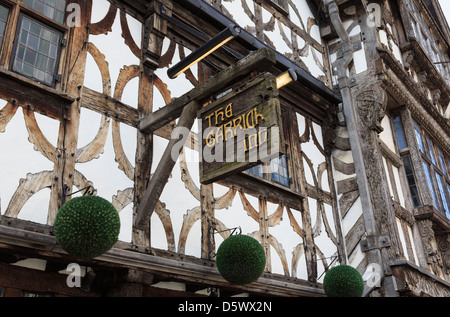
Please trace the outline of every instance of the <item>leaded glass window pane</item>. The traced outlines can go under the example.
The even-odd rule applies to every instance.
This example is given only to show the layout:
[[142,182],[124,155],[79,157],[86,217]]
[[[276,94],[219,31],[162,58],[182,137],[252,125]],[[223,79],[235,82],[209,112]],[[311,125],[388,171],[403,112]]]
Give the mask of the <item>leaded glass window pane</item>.
[[254,175],[259,177],[263,177],[263,165],[261,164],[259,165],[257,165],[247,170],[247,172]]
[[435,208],[439,210],[439,206],[435,191],[433,186],[429,168],[429,166],[424,160],[423,163],[423,167],[426,175],[429,188],[431,192]]
[[445,184],[442,183],[441,176],[437,173],[435,173],[437,183],[442,202],[446,215],[450,213],[450,209],[449,205],[447,201],[446,192],[445,187],[444,189]]
[[402,159],[409,188],[412,201],[415,208],[420,206],[421,205],[420,200],[418,189],[417,187],[412,164],[409,153],[405,155],[402,155]]
[[[447,203],[450,204],[450,184],[447,184],[446,188],[447,188],[448,199]],[[446,214],[447,218],[450,219],[450,211],[447,211]]]
[[4,35],[5,30],[9,11],[8,8],[5,7],[0,5],[0,47],[1,47]]
[[400,116],[395,116],[393,119],[393,124],[396,137],[397,141],[398,148],[401,150],[407,147],[405,137],[401,120]]
[[289,179],[287,161],[286,155],[283,155],[278,158],[275,158],[270,161],[271,180],[281,184],[285,186],[289,187]]
[[66,4],[66,0],[23,0],[22,4],[30,8],[59,23],[63,24],[64,20]]
[[429,153],[429,157],[430,157],[434,165],[438,165],[436,163],[436,161],[434,153],[433,144],[431,140],[427,134],[426,138],[428,146]]
[[445,175],[447,175],[447,173],[445,161],[444,157],[441,150],[439,149],[441,148],[437,148],[439,159],[441,166],[441,168]]
[[57,65],[56,61],[58,48],[61,37],[60,33],[44,25],[25,16],[22,16],[19,25],[18,41],[15,46],[15,53],[13,65],[13,70],[48,85],[54,85],[55,72]]
[[419,148],[422,153],[425,153],[423,139],[422,140],[422,135],[420,127],[415,123],[415,134],[416,138]]

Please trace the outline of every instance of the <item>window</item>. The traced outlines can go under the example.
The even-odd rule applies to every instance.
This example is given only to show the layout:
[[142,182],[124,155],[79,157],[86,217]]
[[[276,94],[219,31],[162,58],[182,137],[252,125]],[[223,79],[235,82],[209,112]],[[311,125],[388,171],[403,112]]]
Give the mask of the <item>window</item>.
[[430,167],[426,161],[423,161],[423,166],[426,176],[428,184],[429,187],[431,192],[434,204],[437,210],[438,209],[439,209],[438,201],[436,195],[432,181],[430,173]]
[[257,165],[247,170],[247,172],[256,176],[263,178],[263,165],[261,164],[259,165]]
[[419,146],[419,150],[423,153],[425,153],[424,150],[424,145],[422,137],[421,129],[419,125],[415,122],[414,123],[415,134],[418,146]]
[[59,47],[62,35],[58,32],[26,16],[21,16],[19,23],[16,40],[14,48],[13,71],[20,73],[26,76],[48,85],[53,85],[57,69],[58,47]]
[[290,188],[290,180],[288,168],[288,164],[287,160],[289,156],[285,154],[277,158],[270,160],[270,162],[261,164],[253,167],[245,171],[248,173],[271,181],[282,185]]
[[[393,115],[392,119],[396,142],[399,150],[402,161],[405,174],[407,181],[412,202],[414,208],[421,206],[421,203],[418,189],[415,178],[414,171],[409,151],[404,132],[402,121],[400,115]],[[420,133],[415,135],[418,141],[422,139]]]
[[396,116],[394,117],[393,118],[393,125],[397,142],[399,150],[400,149],[401,150],[407,147],[405,138],[402,124],[400,116]]
[[444,174],[445,175],[447,176],[448,175],[446,170],[446,166],[444,156],[441,151],[440,148],[437,147],[437,149],[439,160],[441,167],[442,170]]
[[290,183],[289,179],[287,161],[287,155],[283,155],[278,158],[273,159],[270,161],[271,179],[271,180],[275,182],[283,185],[289,187]]
[[427,134],[426,137],[428,149],[428,157],[431,158],[432,161],[434,165],[437,165],[436,162],[434,150],[433,144],[429,136]]
[[446,166],[446,161],[448,162],[440,148],[435,143],[431,137],[415,122],[415,132],[421,153],[423,166],[427,181],[428,186],[432,195],[434,205],[436,209],[444,213],[450,220],[450,198],[449,193],[450,181],[448,171],[448,166]]
[[64,23],[64,17],[66,5],[66,0],[23,0],[22,4],[34,10],[55,21],[62,24]]
[[442,201],[443,207],[447,216],[447,218],[450,214],[450,206],[448,203],[446,196],[448,195],[448,191],[444,189],[444,187],[443,183],[441,179],[441,175],[437,172],[435,172],[435,175],[439,191],[440,196]]
[[[64,43],[63,39],[66,28],[63,24],[65,16],[66,0],[25,0],[16,2],[15,7],[19,13],[12,19],[8,23],[15,26],[14,40],[10,58],[10,70],[48,86],[54,87],[59,80],[58,72],[59,60],[61,52],[61,48]],[[7,11],[6,14],[0,5],[0,30],[2,30],[3,23],[6,27],[6,19]],[[36,10],[36,14],[31,12]]]
[[401,156],[406,176],[410,192],[410,193],[414,208],[421,206],[419,193],[417,187],[416,183],[412,164],[409,153]]
[[8,8],[4,7],[5,6],[0,5],[0,47],[1,47],[5,30],[6,29],[6,25],[9,12]]

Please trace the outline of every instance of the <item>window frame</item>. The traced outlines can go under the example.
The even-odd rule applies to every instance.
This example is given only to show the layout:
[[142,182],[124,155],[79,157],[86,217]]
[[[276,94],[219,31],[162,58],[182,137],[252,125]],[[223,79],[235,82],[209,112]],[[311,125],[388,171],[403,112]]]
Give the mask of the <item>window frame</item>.
[[[68,35],[69,28],[64,24],[62,24],[24,5],[19,0],[0,0],[0,4],[8,8],[9,10],[9,14],[5,32],[12,33],[8,37],[8,43],[6,43],[4,38],[1,46],[0,47],[0,67],[26,78],[30,79],[39,84],[56,89],[57,89],[60,83],[58,80],[63,69],[63,62],[66,52],[66,47],[65,43]],[[48,28],[61,34],[60,41],[57,46],[57,55],[55,60],[54,73],[52,81],[50,85],[20,72],[14,71],[13,68],[18,40],[18,34],[20,34],[20,27],[23,16],[27,17],[32,20],[34,20]],[[66,10],[64,13],[64,23],[66,22],[67,14]]]
[[[389,120],[391,127],[392,135],[396,151],[403,167],[402,172],[406,181],[405,184],[408,188],[407,192],[403,191],[405,199],[409,199],[413,208],[420,208],[423,204],[420,189],[417,180],[416,169],[411,158],[410,148],[410,144],[408,144],[407,131],[405,131],[405,127],[401,113],[401,111],[395,111],[388,115],[390,120]],[[414,140],[418,143],[415,124],[413,122],[412,129],[413,127]],[[398,135],[399,132],[401,132],[404,146],[400,148],[400,143]],[[395,118],[399,118],[399,125],[396,125]],[[396,127],[400,127],[401,131],[397,130]],[[410,174],[407,169],[412,169]]]
[[7,30],[8,22],[11,12],[10,8],[2,3],[3,2],[0,2],[0,6],[6,8],[7,12],[6,21],[4,21],[5,25],[5,27],[2,34],[0,34],[1,39],[0,40],[0,51],[3,43],[3,40],[5,36],[5,34]]
[[[64,34],[52,28],[41,22],[26,15],[27,14],[20,13],[17,22],[16,32],[10,59],[10,70],[16,73],[26,77],[41,84],[54,88],[56,87],[57,82],[59,82],[57,76],[59,72],[59,67],[61,55],[61,51],[62,45],[61,41],[63,38]],[[14,69],[16,60],[16,56],[18,51],[18,47],[20,44],[20,35],[23,29],[22,28],[24,18],[28,19],[31,21],[35,22],[41,26],[51,29],[55,32],[59,34],[55,59],[55,63],[53,67],[52,78],[51,84],[44,81],[41,81],[36,77],[25,74]],[[36,68],[36,65],[32,65]]]
[[[423,152],[418,143],[420,156],[425,174],[427,178],[427,184],[431,193],[434,207],[439,211],[445,214],[448,219],[450,219],[450,180],[449,173],[448,158],[442,151],[430,134],[413,119],[414,128],[416,136],[416,141],[419,143],[416,132],[419,132],[423,145]],[[439,155],[439,151],[442,152],[444,164],[447,159],[447,164],[441,165],[441,160]],[[443,189],[442,192],[436,175],[439,175]]]
[[[266,181],[280,185],[286,187],[287,189],[291,189],[292,181],[290,166],[288,161],[290,156],[288,154],[284,154],[279,157],[272,159],[268,162],[265,162],[248,169],[244,171],[247,175],[258,178],[263,179]],[[282,182],[275,180],[273,174],[279,174],[279,173],[272,171],[272,164],[275,159],[280,159],[283,158],[286,160],[286,171],[288,175],[287,177],[281,176],[287,178],[288,186]],[[257,168],[260,172],[259,173],[254,172]]]
[[[21,5],[22,6],[25,8],[26,8],[30,9],[44,17],[45,17],[56,23],[60,25],[62,25],[64,24],[60,22],[55,19],[46,15],[45,12],[40,12],[36,10],[31,7],[24,4],[22,3],[26,0],[22,0]],[[66,10],[62,12],[65,14],[62,17],[63,22],[65,21],[67,12]],[[64,0],[65,2],[65,3],[64,7],[67,8],[67,1],[69,0]],[[60,12],[59,10],[56,10],[56,7],[56,6],[52,9],[55,9],[56,11]],[[46,1],[44,0],[36,0],[37,1]],[[34,3],[35,0],[34,0],[30,0]],[[55,4],[57,1],[59,0],[55,0]],[[46,4],[47,3],[44,3],[44,7]]]
[[[314,120],[309,116],[295,106],[288,104],[281,103],[282,123],[285,142],[285,153],[279,156],[285,156],[289,183],[289,186],[271,179],[272,175],[270,165],[272,160],[255,166],[242,172],[238,177],[246,177],[251,179],[251,180],[269,188],[275,190],[279,193],[284,193],[288,195],[280,200],[289,199],[293,197],[303,199],[313,192],[317,194],[326,196],[325,200],[332,199],[332,192],[317,187],[311,188],[312,184],[307,184],[304,174],[298,168],[297,164],[306,164],[303,155],[303,151],[301,147],[301,135],[299,135],[297,118],[296,113],[307,118],[321,126],[322,129],[324,124]],[[255,168],[260,165],[260,176],[250,172]],[[302,163],[296,162],[296,158],[301,158]],[[300,182],[304,184],[305,188],[300,184]],[[324,155],[326,161],[326,155]]]

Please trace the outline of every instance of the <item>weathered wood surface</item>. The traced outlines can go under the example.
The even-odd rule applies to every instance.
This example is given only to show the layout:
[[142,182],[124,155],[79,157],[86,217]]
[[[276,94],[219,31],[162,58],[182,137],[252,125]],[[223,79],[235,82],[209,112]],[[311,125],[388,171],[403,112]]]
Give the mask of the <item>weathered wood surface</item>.
[[253,176],[243,173],[241,174],[231,174],[222,180],[218,180],[217,183],[227,186],[233,186],[237,189],[241,189],[247,193],[257,197],[263,197],[269,201],[275,203],[281,203],[286,206],[300,210],[301,208],[301,201],[307,196],[303,193],[299,193],[291,190],[283,186],[261,179],[257,179]]
[[[53,224],[58,210],[66,200],[67,196],[71,194],[74,183],[75,184],[77,172],[75,168],[78,142],[78,134],[81,102],[80,95],[80,87],[84,80],[84,74],[87,52],[87,48],[85,44],[89,35],[87,28],[81,27],[79,28],[70,28],[68,38],[70,52],[66,56],[65,64],[72,66],[72,72],[68,74],[64,83],[67,94],[75,98],[68,108],[66,120],[62,121],[59,128],[57,145],[57,149],[60,149],[56,155],[52,180],[52,188],[47,219],[47,224]],[[77,0],[73,2],[79,5],[81,10],[88,13],[81,16],[80,24],[86,26],[89,22],[92,3],[81,0]]]
[[[140,204],[137,208],[137,214],[134,221],[135,227],[142,230],[145,229],[145,225],[152,213],[157,201],[161,194],[181,150],[181,146],[174,151],[175,147],[179,145],[180,140],[184,138],[179,136],[176,138],[171,138],[156,169],[156,170],[151,179],[144,195],[141,200]],[[183,128],[190,130],[195,120],[199,105],[197,101],[193,100],[185,106],[177,124],[176,128]]]
[[[140,249],[136,253],[136,246],[125,242],[118,242],[113,248],[104,254],[92,260],[82,262],[89,267],[120,268],[124,266],[130,269],[141,270],[149,272],[156,272],[160,275],[170,278],[182,279],[187,283],[202,284],[206,287],[212,285],[229,289],[230,284],[222,278],[214,266],[214,262],[209,260],[177,255],[166,251],[158,251],[156,255]],[[60,248],[51,232],[51,227],[47,225],[41,225],[18,219],[3,217],[0,221],[0,245],[8,244],[10,249],[27,247],[32,249],[35,255],[59,263],[71,263],[72,258],[65,258],[66,253]],[[233,290],[241,292],[246,292],[276,296],[324,296],[323,288],[318,284],[309,283],[296,279],[295,281],[276,274],[265,273],[257,282],[242,286],[234,285]],[[50,285],[53,290],[54,285]]]
[[[26,121],[30,134],[30,140],[43,155],[54,163],[54,171],[27,175],[30,180],[21,185],[13,199],[15,207],[8,210],[8,215],[17,216],[23,203],[40,188],[52,188],[48,222],[51,224],[61,203],[70,192],[63,192],[64,186],[82,188],[93,184],[75,168],[77,163],[88,163],[102,154],[111,131],[113,143],[114,157],[119,169],[134,183],[131,187],[118,190],[111,200],[119,211],[133,203],[135,210],[134,221],[141,224],[133,228],[132,244],[121,244],[96,262],[109,265],[128,266],[154,270],[159,276],[229,287],[217,274],[198,266],[189,266],[188,271],[180,261],[187,251],[186,243],[191,236],[198,233],[191,230],[201,220],[201,260],[208,265],[215,249],[215,229],[224,237],[228,236],[226,224],[215,218],[216,211],[222,209],[240,208],[240,202],[244,204],[243,220],[259,228],[251,234],[259,236],[267,252],[269,270],[279,259],[284,275],[296,278],[297,266],[304,265],[302,255],[307,254],[307,261],[315,261],[315,256],[324,256],[312,240],[322,227],[316,223],[314,227],[304,219],[311,221],[307,204],[309,198],[320,199],[320,203],[332,203],[333,196],[321,189],[322,174],[331,170],[323,161],[315,175],[316,162],[306,159],[302,163],[301,148],[298,144],[294,149],[299,156],[295,162],[289,159],[290,169],[303,174],[294,179],[291,189],[247,175],[233,175],[224,181],[231,188],[223,195],[215,198],[212,185],[195,185],[196,178],[189,171],[182,151],[180,157],[181,180],[187,189],[183,194],[192,195],[199,204],[183,211],[177,210],[171,215],[164,202],[158,199],[176,162],[171,158],[163,159],[152,178],[153,139],[156,134],[169,140],[175,123],[190,102],[198,101],[198,107],[208,103],[209,99],[235,85],[254,71],[277,71],[273,50],[262,49],[234,64],[234,58],[222,52],[213,57],[213,68],[208,68],[206,63],[199,63],[199,73],[187,72],[185,77],[196,89],[172,101],[170,86],[157,77],[154,70],[168,67],[178,56],[182,59],[186,51],[202,40],[188,32],[174,37],[174,26],[160,16],[158,9],[159,3],[152,3],[112,0],[104,18],[98,23],[90,24],[90,1],[75,0],[83,9],[82,27],[67,30],[69,42],[62,58],[63,70],[62,90],[71,94],[64,120],[60,127],[57,146],[53,148],[39,130],[31,111],[26,113]],[[312,120],[320,121],[332,102],[297,83],[285,90],[282,101],[310,113],[306,117],[305,142],[312,139],[319,152],[324,153],[312,128]],[[106,49],[88,42],[91,35],[111,33],[114,23],[120,23],[125,44],[140,61],[139,65],[125,65],[120,71],[116,86],[111,88],[112,64],[108,64]],[[278,279],[267,273],[262,280],[251,286],[237,287],[238,291],[255,290],[263,294],[309,294],[302,289],[297,293],[297,282],[284,278]],[[91,143],[82,148],[78,148],[78,132],[81,107],[97,112],[102,116],[99,128]],[[21,246],[35,247],[38,254],[65,256],[52,237],[45,238],[31,234],[27,231],[19,238]],[[100,70],[102,90],[98,92],[83,86],[87,53],[91,55]],[[129,161],[123,148],[120,127],[122,123],[137,130],[136,158],[134,162]],[[150,232],[150,216],[154,210],[153,218],[160,217],[164,231],[162,235],[167,241],[167,251],[151,249]],[[285,246],[282,236],[271,236],[271,229],[284,221],[289,222],[300,242],[294,249],[284,250]],[[127,106],[121,99],[124,88],[135,77],[139,77],[138,108]],[[178,12],[175,16],[210,35],[215,33],[210,23],[207,30],[203,30],[203,21],[188,11]],[[132,37],[125,12],[142,22],[142,46],[138,47]],[[18,104],[11,101],[2,110],[0,129],[4,129],[18,108]],[[311,48],[321,49],[321,45],[308,34],[314,22],[308,21],[308,29],[294,31],[311,41],[303,50]],[[153,94],[159,90],[167,106],[153,113]],[[174,215],[180,216],[184,211],[183,226],[179,232],[174,232]],[[304,177],[304,164],[313,172],[314,185],[306,184]],[[247,47],[237,40],[229,45],[248,55]],[[261,37],[268,29],[259,20],[256,31]],[[324,208],[318,210],[317,221],[324,222]],[[307,263],[310,276],[315,277],[314,263]],[[281,29],[284,42],[291,42],[297,48],[296,40],[287,38]],[[294,121],[295,111],[291,111],[283,120]],[[167,51],[162,55],[162,42],[169,39]],[[230,64],[234,65],[213,76],[213,72]],[[297,133],[294,127],[282,131],[290,135]],[[276,204],[276,211],[270,214],[269,202]],[[251,196],[258,201],[253,207],[246,195]],[[165,257],[152,257],[148,253],[165,253]],[[294,55],[298,57],[303,52],[293,48]],[[288,262],[289,252],[293,252],[291,267]],[[200,146],[197,139],[192,148],[198,150]],[[8,230],[6,242],[14,239]],[[303,95],[307,101],[299,103],[299,95]],[[35,238],[36,246],[24,238]],[[263,13],[256,3],[258,11],[254,18]],[[325,221],[326,234],[330,232],[330,228]],[[303,217],[300,225],[294,217]],[[317,293],[314,285],[309,295]],[[190,36],[188,44],[183,36]],[[273,17],[270,24],[278,23]],[[47,246],[38,245],[46,240]],[[177,259],[169,263],[165,259]],[[287,17],[281,20],[286,25]],[[140,14],[147,9],[145,16]],[[19,11],[11,13],[18,16]],[[188,135],[193,140],[194,134]],[[323,295],[319,287],[319,295]]]
[[82,92],[82,106],[91,110],[95,111],[99,113],[116,119],[133,127],[137,127],[139,120],[138,121],[139,115],[137,109],[131,107],[123,103],[116,99],[105,94],[99,93],[87,87],[83,87]]
[[238,81],[250,73],[255,70],[265,69],[267,65],[275,63],[275,56],[272,50],[266,49],[261,49],[249,55],[228,68],[222,71],[215,76],[193,89],[189,92],[179,97],[162,108],[145,117],[140,121],[139,128],[143,133],[150,133],[162,127],[179,117],[185,105],[192,100],[196,100],[200,103],[207,100],[215,93],[219,93],[218,89],[225,91],[228,86]]
[[27,79],[9,70],[0,68],[0,98],[29,109],[58,120],[63,119],[68,106],[75,100],[67,94],[47,86],[37,83],[31,79]]
[[200,165],[200,182],[204,184],[211,183],[228,175],[239,172],[277,157],[284,152],[284,143],[282,129],[281,111],[279,103],[275,76],[266,73],[244,84],[215,102],[201,109],[198,114],[201,119],[201,154],[203,159]]

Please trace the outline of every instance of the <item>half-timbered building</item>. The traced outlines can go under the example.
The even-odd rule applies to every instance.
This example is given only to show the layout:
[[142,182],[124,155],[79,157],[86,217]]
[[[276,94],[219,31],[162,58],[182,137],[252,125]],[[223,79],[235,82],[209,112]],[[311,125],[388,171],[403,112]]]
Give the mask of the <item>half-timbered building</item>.
[[[450,63],[450,30],[437,0],[41,0],[0,0],[0,296],[268,296],[297,297],[326,296],[322,285],[325,273],[333,266],[346,263],[359,270],[365,282],[364,296],[450,296]],[[107,252],[91,260],[75,258],[63,250],[55,238],[54,225],[58,210],[69,200],[80,195],[98,195],[110,201],[119,212],[121,223],[119,241]],[[278,151],[267,159],[249,164],[208,165],[204,155],[211,140],[228,139],[226,126],[252,128],[267,114],[249,108],[215,130],[214,139],[203,131],[205,122],[218,124],[233,116],[229,100],[265,101],[276,98],[274,114],[279,128]],[[215,255],[221,242],[237,231],[252,236],[262,244],[267,259],[263,275],[252,284],[236,285],[227,282],[215,267]],[[250,135],[244,144],[245,149],[260,146],[266,139],[259,134]],[[215,47],[213,53],[191,60],[207,45]],[[175,68],[188,61],[195,61],[177,73]],[[289,73],[290,83],[276,84]],[[227,39],[212,45],[226,33]]]

